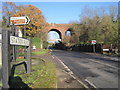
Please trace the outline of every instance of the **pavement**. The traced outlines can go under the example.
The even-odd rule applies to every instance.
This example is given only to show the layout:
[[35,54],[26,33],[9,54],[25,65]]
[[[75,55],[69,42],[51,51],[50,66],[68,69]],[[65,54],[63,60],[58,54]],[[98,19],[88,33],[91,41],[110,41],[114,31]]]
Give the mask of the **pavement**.
[[87,90],[88,87],[75,77],[72,72],[68,67],[63,64],[65,63],[63,63],[56,57],[50,54],[43,54],[45,55],[41,55],[35,56],[35,57],[49,60],[53,62],[56,66],[57,71],[56,69],[57,77],[57,88],[85,88],[83,89]]

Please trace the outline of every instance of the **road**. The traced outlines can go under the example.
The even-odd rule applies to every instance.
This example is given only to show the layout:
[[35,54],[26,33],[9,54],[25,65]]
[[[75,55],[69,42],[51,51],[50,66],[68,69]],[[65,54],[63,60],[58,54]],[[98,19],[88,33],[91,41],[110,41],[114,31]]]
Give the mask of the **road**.
[[58,57],[63,63],[64,61],[64,64],[68,66],[77,77],[80,78],[91,85],[95,88],[118,88],[118,63],[120,63],[117,58],[114,58],[106,56],[102,57],[104,56],[94,54],[78,52],[68,51],[57,50],[53,50],[52,55]]
[[1,68],[2,64],[2,60],[1,56],[2,58],[1,53],[1,42],[0,45],[0,90],[1,90],[1,84],[2,80],[1,82],[2,77],[2,73]]

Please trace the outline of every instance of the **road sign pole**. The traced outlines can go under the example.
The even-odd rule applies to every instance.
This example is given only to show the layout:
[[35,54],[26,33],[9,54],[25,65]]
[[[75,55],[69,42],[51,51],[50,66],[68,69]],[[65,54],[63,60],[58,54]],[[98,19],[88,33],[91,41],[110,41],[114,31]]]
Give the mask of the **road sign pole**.
[[[24,25],[24,37],[26,40],[26,25]],[[27,57],[26,52],[27,47],[25,47],[25,51],[23,52],[25,52],[24,57],[26,58]]]
[[9,88],[9,82],[10,72],[11,74],[10,69],[10,50],[9,46],[11,45],[9,45],[10,37],[9,39],[10,34],[9,36],[9,31],[3,30],[2,31],[2,41],[3,39],[2,46],[2,76],[3,88]]
[[24,25],[24,38],[26,38],[26,25]]
[[16,46],[14,44],[13,49],[13,61],[16,61]]
[[95,54],[95,44],[93,44],[93,51]]
[[[16,58],[16,48],[14,44],[13,49],[13,59],[15,62]],[[15,26],[13,22],[11,29],[12,29],[12,35],[16,36],[15,35],[15,31],[16,33],[15,28]]]
[[27,58],[26,56],[27,62],[27,73],[30,73],[31,71],[31,39],[29,38],[30,43],[28,48],[27,49]]

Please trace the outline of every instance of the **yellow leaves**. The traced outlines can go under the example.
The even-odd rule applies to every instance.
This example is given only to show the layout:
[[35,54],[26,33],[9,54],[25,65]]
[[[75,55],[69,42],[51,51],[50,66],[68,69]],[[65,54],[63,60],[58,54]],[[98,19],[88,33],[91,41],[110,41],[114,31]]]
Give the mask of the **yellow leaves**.
[[31,21],[30,22],[26,27],[27,27],[27,34],[30,35],[34,35],[38,33],[41,29],[39,29],[43,27],[43,24],[46,24],[46,21],[45,21],[41,11],[38,9],[40,8],[38,8],[33,5],[25,5],[21,7],[20,5],[19,10],[16,14],[13,15],[16,16],[24,16],[25,15],[29,17]]

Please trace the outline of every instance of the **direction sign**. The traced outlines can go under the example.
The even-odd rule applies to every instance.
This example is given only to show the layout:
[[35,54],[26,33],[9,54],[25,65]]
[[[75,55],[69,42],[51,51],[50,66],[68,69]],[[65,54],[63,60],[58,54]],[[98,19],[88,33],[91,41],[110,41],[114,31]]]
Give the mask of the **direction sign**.
[[13,45],[28,46],[29,46],[30,42],[28,39],[21,38],[13,36],[10,36],[10,44]]
[[10,25],[14,25],[12,24],[17,25],[24,25],[29,23],[30,22],[30,18],[29,20],[28,16],[25,16],[21,17],[10,17]]
[[96,40],[92,40],[91,42],[92,44],[96,44]]

